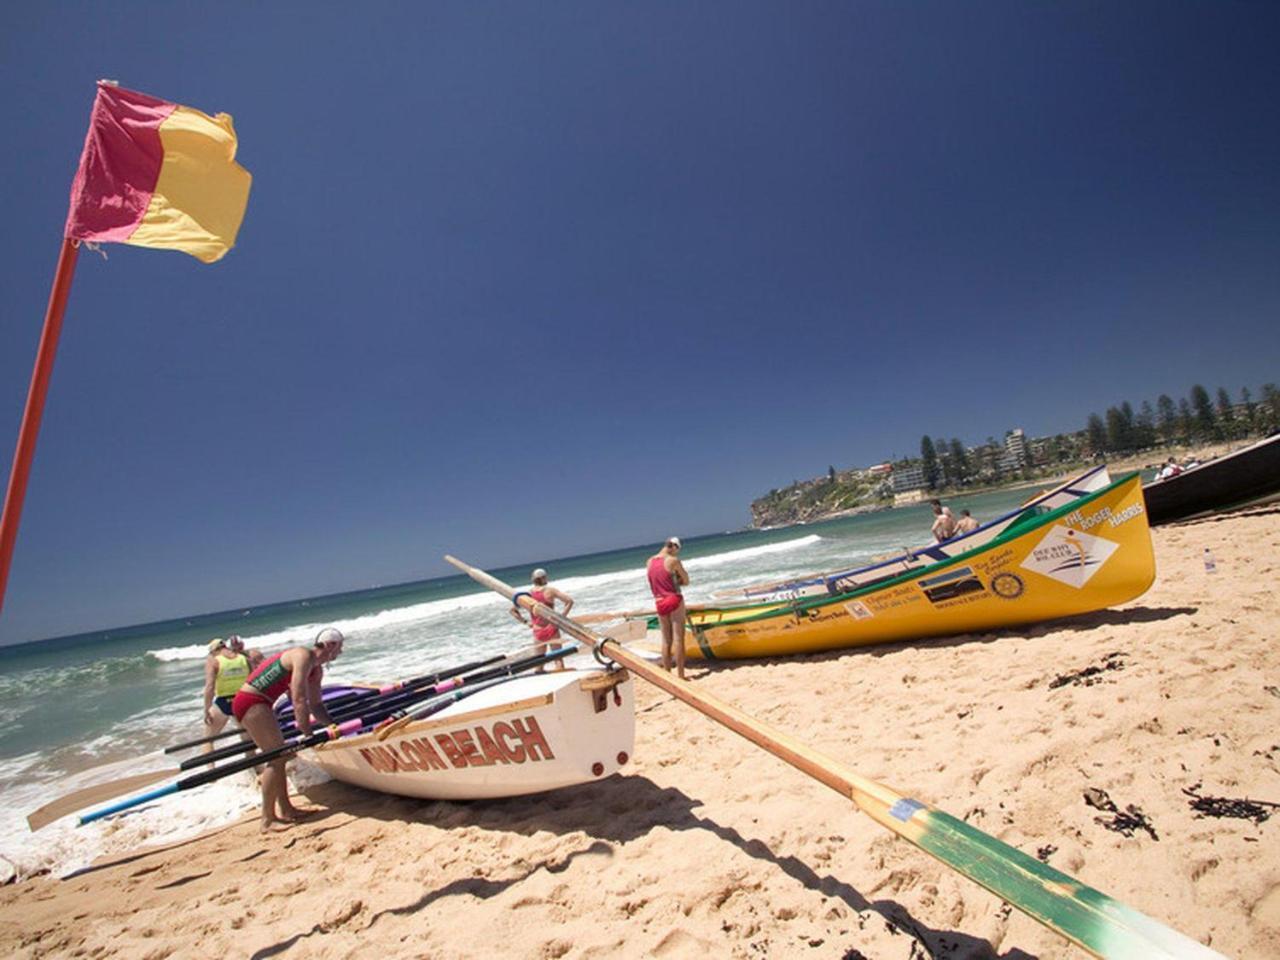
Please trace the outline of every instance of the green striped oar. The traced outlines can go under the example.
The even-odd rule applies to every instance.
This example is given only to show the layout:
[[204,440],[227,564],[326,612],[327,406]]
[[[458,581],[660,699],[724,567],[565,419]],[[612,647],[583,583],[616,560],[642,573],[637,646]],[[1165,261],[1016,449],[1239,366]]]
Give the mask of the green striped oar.
[[542,617],[583,642],[595,644],[598,654],[614,661],[853,801],[863,813],[1099,958],[1127,960],[1224,960],[1222,955],[949,814],[863,776],[805,744],[638,657],[613,640],[596,635],[582,625],[533,600],[526,592],[517,598],[512,588],[482,571],[446,555],[445,559],[480,583]]

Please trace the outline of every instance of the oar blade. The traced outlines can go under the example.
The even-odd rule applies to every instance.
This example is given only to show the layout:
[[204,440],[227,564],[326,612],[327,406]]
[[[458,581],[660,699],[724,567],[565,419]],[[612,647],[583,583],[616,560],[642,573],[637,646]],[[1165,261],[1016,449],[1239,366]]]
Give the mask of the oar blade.
[[30,830],[34,832],[41,829],[55,820],[91,806],[95,806],[136,791],[159,781],[173,777],[177,771],[169,769],[139,774],[87,787],[60,797],[31,812],[27,818]]
[[935,808],[904,799],[877,819],[928,853],[1098,957],[1119,960],[1224,960],[1221,954],[953,816]]

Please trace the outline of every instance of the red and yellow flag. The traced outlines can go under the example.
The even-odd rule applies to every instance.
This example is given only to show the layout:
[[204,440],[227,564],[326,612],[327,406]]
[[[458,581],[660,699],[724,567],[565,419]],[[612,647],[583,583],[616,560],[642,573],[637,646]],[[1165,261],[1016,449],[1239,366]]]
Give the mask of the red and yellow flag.
[[180,250],[208,264],[221,258],[234,244],[244,214],[252,176],[235,161],[237,142],[231,116],[222,112],[213,118],[199,111],[100,81],[80,165],[73,183],[65,236],[74,239]]

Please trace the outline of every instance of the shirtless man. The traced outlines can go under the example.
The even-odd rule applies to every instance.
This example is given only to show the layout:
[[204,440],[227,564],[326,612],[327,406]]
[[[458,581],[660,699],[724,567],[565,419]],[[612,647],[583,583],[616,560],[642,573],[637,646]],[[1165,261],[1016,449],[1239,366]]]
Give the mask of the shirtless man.
[[673,648],[678,677],[685,680],[685,638],[686,611],[681,588],[689,584],[689,577],[678,557],[681,547],[681,542],[678,537],[670,537],[659,552],[647,561],[647,574],[662,632],[662,661],[664,670],[670,672]]
[[957,521],[955,531],[956,535],[963,535],[971,532],[979,528],[980,524],[971,514],[969,510],[966,509],[962,511],[962,517]]
[[[534,569],[531,578],[533,589],[528,592],[535,601],[555,610],[557,600],[564,605],[560,612],[567,616],[574,603],[573,599],[562,591],[548,585],[548,574],[543,568]],[[548,649],[557,650],[562,648],[561,636],[557,627],[545,619],[530,612],[529,626],[532,628],[537,654],[544,654]],[[512,616],[523,624],[525,621],[520,608],[512,607],[510,611]],[[557,660],[556,670],[565,670],[564,660]],[[536,672],[541,672],[545,669],[540,666]]]
[[956,532],[956,521],[950,509],[942,505],[939,499],[931,499],[930,503],[935,517],[931,530],[936,542],[941,543],[953,537]]

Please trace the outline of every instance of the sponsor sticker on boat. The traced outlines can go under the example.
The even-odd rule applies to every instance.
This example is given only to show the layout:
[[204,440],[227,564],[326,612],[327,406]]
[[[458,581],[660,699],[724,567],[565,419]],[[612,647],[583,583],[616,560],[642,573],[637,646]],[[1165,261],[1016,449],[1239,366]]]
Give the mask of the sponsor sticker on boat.
[[1058,524],[1053,527],[1031,551],[1021,564],[1022,568],[1044,575],[1076,588],[1082,588],[1117,549],[1120,544]]
[[874,616],[873,612],[863,603],[857,600],[849,601],[844,604],[845,609],[856,619],[866,619]]
[[970,566],[963,566],[932,577],[920,580],[918,584],[926,597],[934,604],[952,600],[970,594],[980,592],[985,589],[981,581]]

